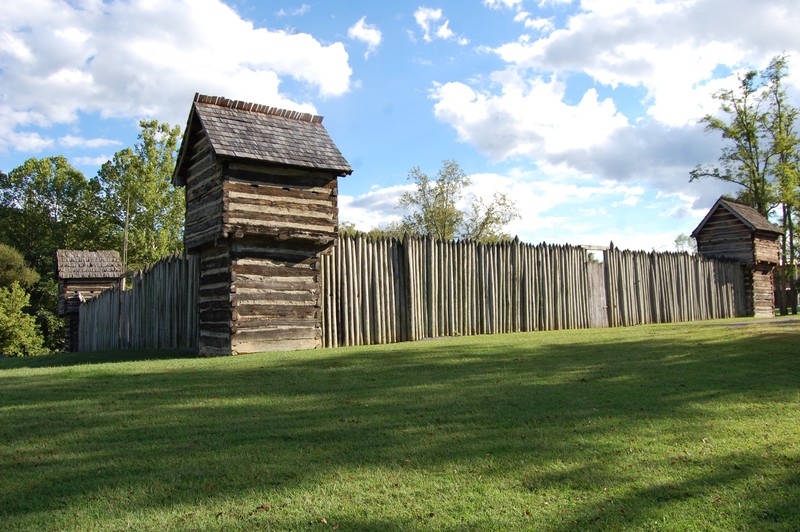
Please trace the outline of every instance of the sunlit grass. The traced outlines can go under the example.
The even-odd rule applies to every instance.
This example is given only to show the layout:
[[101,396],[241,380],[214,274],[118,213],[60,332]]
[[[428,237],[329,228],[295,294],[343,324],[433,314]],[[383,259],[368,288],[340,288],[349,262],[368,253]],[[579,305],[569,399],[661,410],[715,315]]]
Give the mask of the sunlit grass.
[[730,322],[456,338],[386,346],[206,359],[162,353],[67,355],[0,361],[0,529],[293,529],[337,527],[341,529],[538,529],[796,530],[800,519],[800,321],[748,325]]

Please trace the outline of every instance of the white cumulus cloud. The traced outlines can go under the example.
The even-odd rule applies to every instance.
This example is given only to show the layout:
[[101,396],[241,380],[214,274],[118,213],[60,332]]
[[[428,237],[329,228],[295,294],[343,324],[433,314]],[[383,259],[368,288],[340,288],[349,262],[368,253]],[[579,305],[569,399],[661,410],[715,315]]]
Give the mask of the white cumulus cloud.
[[0,148],[25,148],[52,143],[25,130],[29,127],[76,122],[78,115],[96,113],[102,118],[155,118],[181,124],[193,94],[199,92],[311,112],[316,112],[312,103],[289,99],[281,92],[281,81],[290,79],[305,85],[324,98],[339,96],[349,91],[352,73],[347,52],[342,42],[323,43],[310,35],[257,27],[219,0],[179,0],[83,1],[31,0],[27,2],[6,2],[0,24],[0,84],[3,94],[0,119],[6,134],[0,136]]
[[414,13],[414,19],[422,31],[424,42],[431,42],[436,38],[444,40],[453,40],[461,45],[465,45],[470,42],[466,37],[457,35],[449,26],[450,23],[448,19],[444,18],[443,12],[440,8],[419,7]]
[[348,29],[348,37],[355,40],[362,42],[367,45],[367,51],[364,58],[368,58],[370,54],[374,52],[380,44],[382,39],[382,32],[374,25],[366,23],[366,17],[364,16],[359,19],[355,24]]

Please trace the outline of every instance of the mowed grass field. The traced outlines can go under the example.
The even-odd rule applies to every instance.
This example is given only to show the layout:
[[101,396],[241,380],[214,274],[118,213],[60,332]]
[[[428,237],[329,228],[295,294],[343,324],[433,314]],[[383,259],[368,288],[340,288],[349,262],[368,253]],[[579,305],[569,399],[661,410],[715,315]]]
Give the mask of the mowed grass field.
[[78,354],[0,361],[0,530],[250,530],[254,529],[431,530],[574,530],[578,529],[683,530],[800,530],[800,319],[786,319],[773,323],[719,322],[457,338],[383,346],[216,358],[198,358],[160,353]]

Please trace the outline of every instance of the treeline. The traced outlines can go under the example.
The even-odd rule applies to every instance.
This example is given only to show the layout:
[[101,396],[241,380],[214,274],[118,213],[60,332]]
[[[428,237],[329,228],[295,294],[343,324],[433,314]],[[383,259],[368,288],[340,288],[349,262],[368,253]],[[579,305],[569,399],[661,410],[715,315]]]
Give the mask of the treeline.
[[0,326],[7,325],[0,335],[0,355],[26,355],[59,351],[64,347],[63,321],[56,314],[58,289],[55,277],[55,251],[59,249],[115,250],[120,253],[127,271],[142,269],[162,257],[182,249],[184,206],[183,192],[172,187],[171,181],[181,129],[153,120],[140,122],[141,130],[136,144],[117,152],[93,177],[88,178],[61,156],[32,158],[7,173],[0,171],[0,242],[0,306]]

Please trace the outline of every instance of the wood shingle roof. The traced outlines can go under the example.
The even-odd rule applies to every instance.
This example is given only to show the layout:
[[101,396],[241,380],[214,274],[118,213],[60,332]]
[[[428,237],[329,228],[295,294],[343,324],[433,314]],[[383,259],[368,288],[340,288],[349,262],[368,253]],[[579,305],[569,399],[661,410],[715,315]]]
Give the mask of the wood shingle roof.
[[123,273],[122,263],[118,251],[94,251],[72,250],[56,250],[56,266],[59,279],[91,279],[120,278]]
[[218,97],[196,94],[188,121],[172,181],[179,185],[185,184],[186,154],[191,148],[189,140],[191,134],[198,127],[204,128],[215,156],[273,163],[290,166],[336,172],[340,176],[352,174],[352,169],[333,142],[322,124],[323,117],[319,116]]
[[700,232],[706,223],[719,208],[725,209],[739,220],[753,232],[757,231],[777,235],[782,234],[781,229],[773,224],[755,209],[749,206],[720,197],[705,217],[698,226],[692,233],[692,237],[696,237]]

